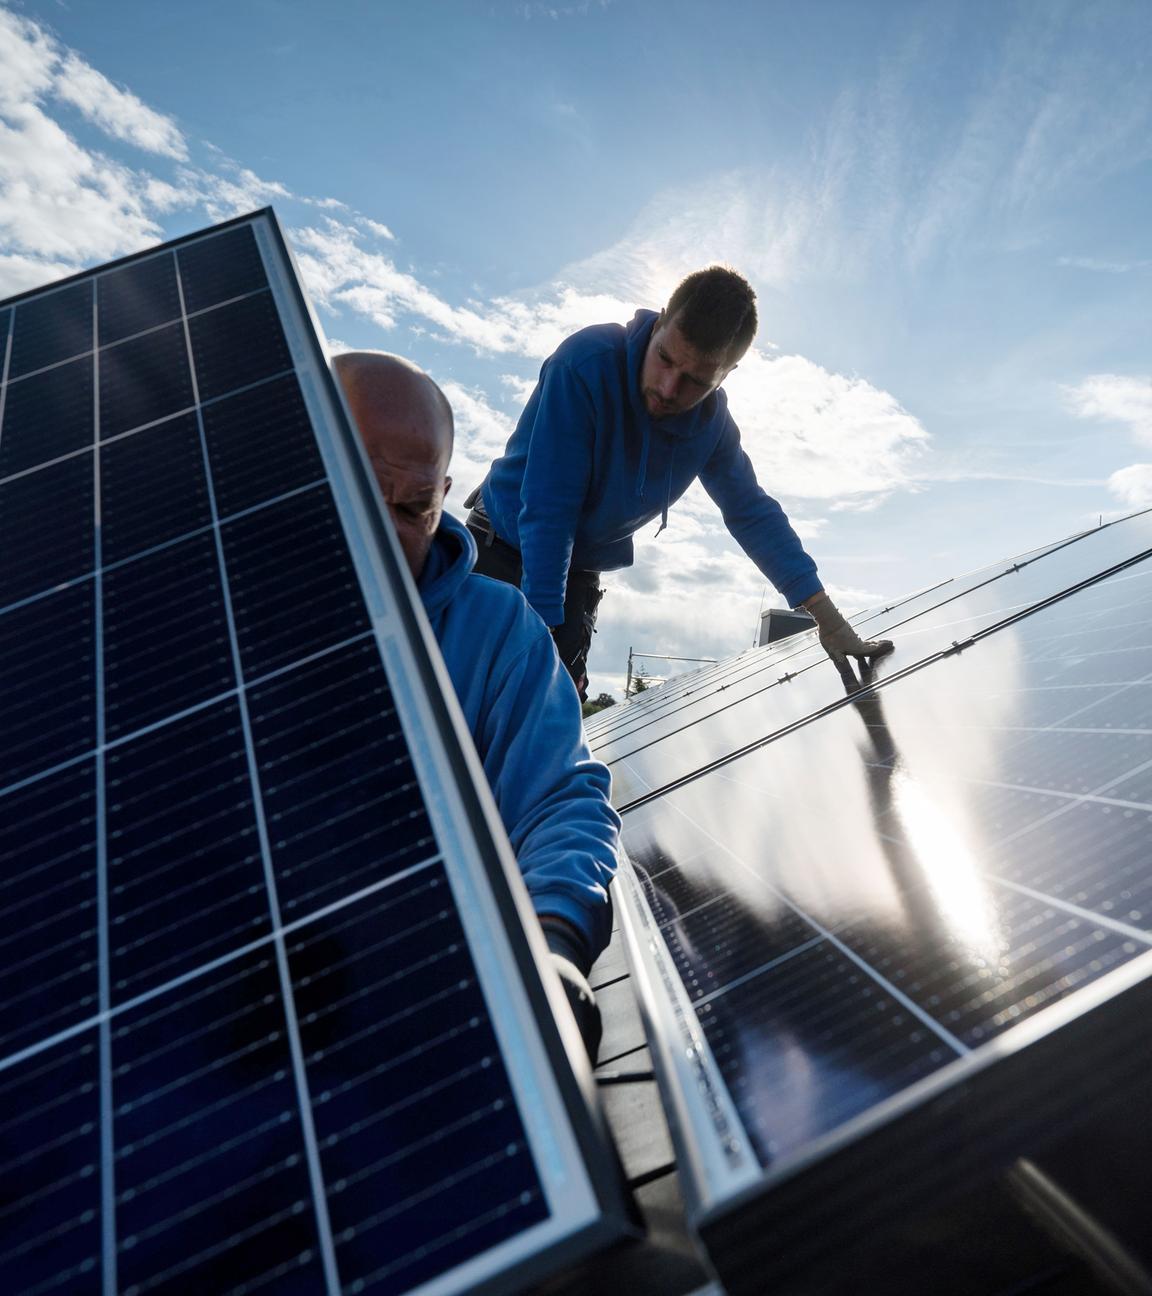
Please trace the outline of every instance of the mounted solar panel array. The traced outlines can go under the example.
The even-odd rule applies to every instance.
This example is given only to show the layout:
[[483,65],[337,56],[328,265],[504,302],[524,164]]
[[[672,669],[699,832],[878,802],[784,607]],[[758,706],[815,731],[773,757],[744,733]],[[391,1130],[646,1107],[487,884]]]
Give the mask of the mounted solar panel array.
[[0,846],[5,862],[5,930],[0,942],[0,1264],[5,1292],[505,1292],[536,1281],[620,1235],[624,1225],[613,1165],[554,1023],[521,919],[527,903],[444,696],[445,678],[338,398],[275,219],[267,211],[0,305]]
[[[1148,1022],[1152,991],[1152,517],[1140,514],[860,619],[870,635],[890,634],[898,647],[852,696],[812,638],[750,653],[654,691],[602,718],[592,734],[595,753],[613,766],[628,858],[616,887],[696,1227],[729,1292],[863,1290],[868,1264],[886,1256],[886,1290],[899,1291],[890,1263],[932,1228],[892,1241],[920,1210],[1002,1177],[1085,1120],[1119,1120],[1133,1146],[1150,1119]],[[1134,1150],[1110,1163],[1112,1208],[1149,1197],[1147,1160]],[[907,1290],[1002,1290],[919,1269]],[[1146,1219],[1123,1242],[1152,1271]]]

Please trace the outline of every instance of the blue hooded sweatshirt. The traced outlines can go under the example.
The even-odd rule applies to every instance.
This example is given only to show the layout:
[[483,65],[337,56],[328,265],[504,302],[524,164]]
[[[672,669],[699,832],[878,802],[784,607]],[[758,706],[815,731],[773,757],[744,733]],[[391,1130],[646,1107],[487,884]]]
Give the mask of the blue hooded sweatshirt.
[[588,327],[567,338],[543,364],[538,383],[502,456],[493,463],[483,487],[484,506],[498,536],[522,551],[524,596],[548,626],[561,624],[568,568],[602,571],[627,567],[633,562],[633,533],[659,515],[665,526],[668,510],[697,477],[719,508],[729,532],[792,607],[823,589],[815,568],[779,504],[760,487],[720,388],[686,413],[653,421],[641,394],[640,372],[657,313],[640,309],[627,327],[611,324]]
[[591,962],[610,939],[611,917],[606,889],[616,870],[620,818],[609,803],[610,777],[607,767],[592,758],[584,739],[580,705],[575,688],[560,663],[548,631],[515,587],[472,573],[477,550],[470,534],[460,521],[444,513],[418,583],[420,595],[537,914],[564,917],[583,933]]

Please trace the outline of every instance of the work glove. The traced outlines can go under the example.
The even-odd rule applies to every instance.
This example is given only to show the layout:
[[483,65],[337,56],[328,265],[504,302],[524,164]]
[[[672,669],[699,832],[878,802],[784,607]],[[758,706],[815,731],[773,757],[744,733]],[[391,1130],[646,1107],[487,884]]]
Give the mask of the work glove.
[[820,641],[850,691],[861,687],[848,662],[848,657],[863,659],[879,658],[892,652],[895,646],[891,640],[862,640],[826,593],[821,592],[802,604],[816,621]]
[[595,1066],[602,1033],[601,1017],[595,998],[587,979],[590,963],[585,944],[576,928],[564,920],[549,916],[542,916],[541,921],[553,965],[559,976],[592,1065]]

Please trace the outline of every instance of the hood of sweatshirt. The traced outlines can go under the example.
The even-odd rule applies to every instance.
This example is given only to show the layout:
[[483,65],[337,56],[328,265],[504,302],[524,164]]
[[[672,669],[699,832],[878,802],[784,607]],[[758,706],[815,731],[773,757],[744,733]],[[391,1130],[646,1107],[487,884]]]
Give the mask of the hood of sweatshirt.
[[476,564],[477,552],[473,537],[462,522],[445,511],[442,516],[417,585],[428,618],[435,630],[438,617],[458,592]]

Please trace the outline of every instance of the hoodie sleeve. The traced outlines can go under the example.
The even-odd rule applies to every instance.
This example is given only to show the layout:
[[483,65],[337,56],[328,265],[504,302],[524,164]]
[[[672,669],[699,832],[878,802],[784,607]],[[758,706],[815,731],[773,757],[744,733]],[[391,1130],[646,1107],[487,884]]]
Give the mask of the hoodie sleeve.
[[726,527],[760,570],[793,608],[823,589],[815,563],[804,549],[780,504],[759,485],[751,462],[741,445],[738,429],[730,415],[725,414],[725,424],[716,448],[700,475],[702,485],[721,511]]
[[563,623],[566,584],[576,531],[590,481],[596,420],[594,405],[589,391],[568,362],[554,358],[545,365],[537,393],[527,457],[522,482],[518,533],[523,565],[522,589],[525,597],[547,626],[553,627]]
[[584,740],[580,706],[574,686],[561,665],[549,636],[525,608],[514,641],[528,643],[490,685],[475,744],[537,914],[560,916],[577,926],[587,943],[589,959],[594,960],[610,939],[611,919],[607,888],[616,870],[620,818],[609,803],[610,771],[592,758]]

